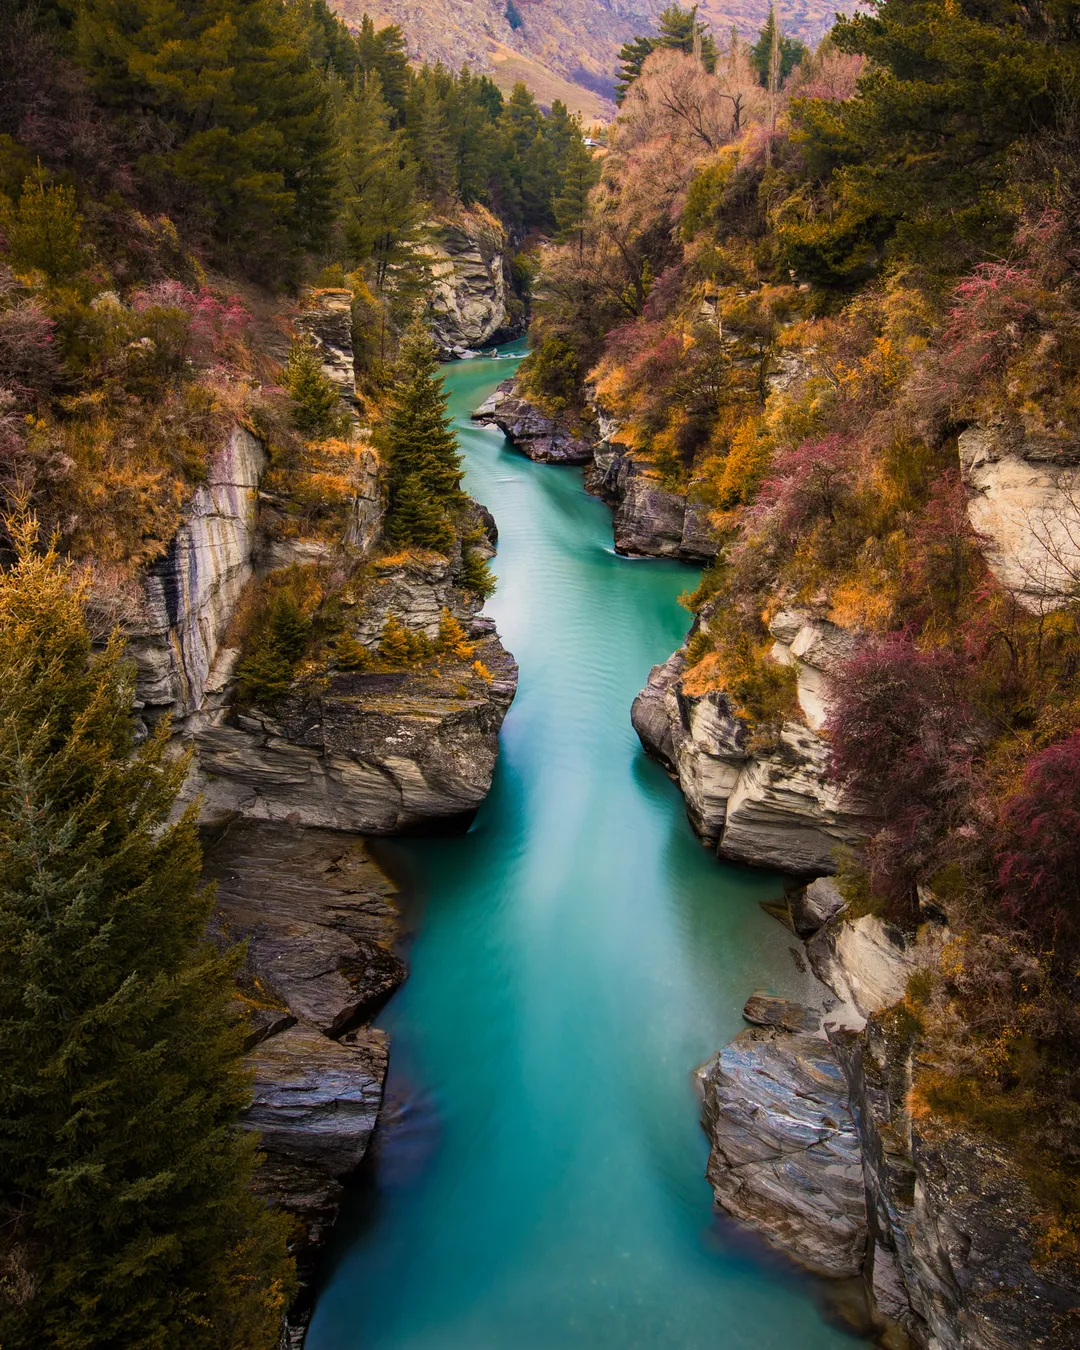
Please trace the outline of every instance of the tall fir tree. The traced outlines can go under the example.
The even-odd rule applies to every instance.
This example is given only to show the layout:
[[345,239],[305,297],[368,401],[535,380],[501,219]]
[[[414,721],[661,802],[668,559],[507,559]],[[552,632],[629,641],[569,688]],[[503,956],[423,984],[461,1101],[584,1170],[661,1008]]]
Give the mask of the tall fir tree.
[[[447,399],[438,370],[438,350],[420,322],[412,323],[402,342],[396,378],[380,435],[381,445],[388,460],[389,507],[387,528],[393,540],[425,547],[438,547],[430,541],[438,516],[443,520],[466,500],[460,486],[463,470],[447,410]],[[448,548],[451,539],[443,532],[440,542]]]
[[213,897],[201,884],[194,809],[168,823],[187,764],[169,755],[167,727],[135,747],[132,714],[133,678],[117,638],[95,653],[83,615],[85,591],[52,553],[36,553],[33,521],[15,527],[18,562],[0,576],[0,1058],[0,1195],[4,1277],[0,1293],[0,1343],[23,1350],[258,1350],[271,1344],[294,1281],[285,1252],[284,1225],[249,1190],[257,1141],[235,1123],[250,1094],[240,1064],[242,1031],[230,1014],[234,961],[210,948],[204,935]]

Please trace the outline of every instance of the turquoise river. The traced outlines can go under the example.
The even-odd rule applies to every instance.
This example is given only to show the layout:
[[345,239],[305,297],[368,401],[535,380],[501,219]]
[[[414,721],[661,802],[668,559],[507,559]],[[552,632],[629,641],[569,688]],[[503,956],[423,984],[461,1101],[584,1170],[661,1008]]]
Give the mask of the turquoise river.
[[712,1211],[692,1071],[740,1028],[742,1002],[758,984],[797,997],[800,986],[789,934],[758,905],[780,893],[777,878],[723,867],[694,839],[677,789],[642,752],[629,721],[630,705],[652,666],[680,644],[689,619],[676,597],[695,584],[695,569],[670,562],[622,560],[612,551],[610,511],[583,491],[581,470],[536,465],[510,450],[498,431],[471,426],[467,415],[514,367],[505,356],[447,366],[446,381],[466,463],[468,490],[493,511],[499,527],[498,591],[487,607],[520,665],[520,691],[503,727],[501,759],[490,797],[465,837],[393,843],[385,855],[414,898],[410,978],[379,1019],[393,1037],[386,1123],[371,1176],[346,1209],[309,1333],[308,1350],[843,1350],[859,1344],[823,1320],[812,1290]]

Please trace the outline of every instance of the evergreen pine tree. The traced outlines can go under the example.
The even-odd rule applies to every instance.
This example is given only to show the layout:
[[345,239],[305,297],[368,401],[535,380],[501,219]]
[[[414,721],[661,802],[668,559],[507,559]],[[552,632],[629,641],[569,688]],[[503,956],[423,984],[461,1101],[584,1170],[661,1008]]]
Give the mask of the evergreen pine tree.
[[412,546],[446,554],[453,545],[453,531],[447,519],[445,510],[426,488],[419,474],[409,474],[392,494],[385,532],[390,543],[403,547]]
[[577,236],[579,254],[583,243],[582,228],[587,213],[589,193],[599,180],[600,165],[585,144],[578,128],[576,133],[568,143],[561,172],[561,190],[553,201],[553,211],[561,242],[566,242]]
[[282,1225],[249,1190],[257,1140],[235,1126],[249,1092],[239,1065],[243,1032],[230,1015],[233,963],[204,941],[212,895],[202,886],[194,809],[167,824],[187,765],[169,756],[167,727],[133,747],[132,676],[117,638],[95,655],[83,616],[84,593],[53,554],[35,554],[32,523],[15,528],[19,561],[0,577],[0,1059],[0,1165],[5,1298],[0,1298],[0,1343],[23,1350],[223,1350],[252,1350],[272,1344],[292,1283]]
[[[447,398],[439,375],[437,349],[420,322],[412,324],[403,339],[397,373],[380,438],[389,463],[388,476],[390,494],[387,533],[395,542],[410,542],[442,551],[449,543],[448,513],[465,501],[460,486],[462,471],[456,442],[447,413]],[[437,535],[440,543],[429,542]]]
[[292,420],[298,431],[310,439],[329,437],[342,430],[345,415],[334,384],[323,372],[319,350],[311,338],[302,335],[291,343],[285,375],[285,385],[293,400]]

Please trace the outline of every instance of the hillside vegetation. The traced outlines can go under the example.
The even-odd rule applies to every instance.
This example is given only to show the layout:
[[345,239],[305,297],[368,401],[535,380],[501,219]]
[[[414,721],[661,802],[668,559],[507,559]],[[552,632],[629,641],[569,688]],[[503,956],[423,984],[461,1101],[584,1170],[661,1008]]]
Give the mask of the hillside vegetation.
[[908,1002],[925,1040],[918,1108],[968,1119],[1020,1151],[1047,1212],[1047,1250],[1075,1253],[1080,1221],[1079,1025],[1080,615],[1075,558],[1058,530],[1043,531],[1055,566],[1073,569],[1062,594],[1041,604],[1011,590],[987,567],[988,543],[971,527],[957,446],[964,429],[981,427],[1052,466],[1075,464],[1078,333],[1080,35],[1072,6],[885,0],[870,13],[846,19],[784,79],[779,41],[763,87],[755,50],[739,40],[647,49],[630,76],[599,183],[579,230],[545,255],[524,387],[538,403],[590,423],[597,403],[618,425],[617,437],[666,485],[708,505],[723,540],[719,556],[687,603],[698,617],[688,648],[687,690],[723,689],[763,749],[798,711],[793,671],[772,661],[768,622],[779,609],[801,608],[858,634],[857,655],[834,677],[828,735],[834,777],[879,807],[882,826],[841,871],[851,901],[913,929],[930,909],[947,912],[952,933],[943,965],[914,981]]
[[[150,733],[134,717],[135,684],[121,634],[142,611],[145,570],[163,560],[191,501],[235,425],[253,431],[269,453],[263,484],[281,536],[341,541],[363,471],[381,455],[389,482],[388,549],[451,553],[462,586],[483,595],[492,587],[447,421],[434,346],[416,321],[429,302],[432,226],[471,209],[500,232],[554,231],[584,206],[587,160],[578,125],[560,104],[544,114],[523,85],[504,98],[489,79],[437,66],[408,67],[401,31],[363,20],[351,34],[319,0],[232,0],[200,5],[0,2],[0,488],[6,525],[0,544],[0,982],[0,1345],[30,1349],[273,1347],[296,1286],[286,1221],[253,1195],[258,1140],[235,1125],[250,1096],[232,978],[240,958],[207,945],[212,893],[202,887],[195,809],[174,817],[188,762],[170,749],[167,721]],[[332,584],[297,565],[246,596],[238,699],[272,704],[306,662],[350,669],[452,660],[478,685],[492,681],[450,612],[427,645],[391,624],[374,659],[343,631],[340,595],[349,569]],[[377,451],[368,445],[297,317],[303,284],[353,297],[362,407]]]

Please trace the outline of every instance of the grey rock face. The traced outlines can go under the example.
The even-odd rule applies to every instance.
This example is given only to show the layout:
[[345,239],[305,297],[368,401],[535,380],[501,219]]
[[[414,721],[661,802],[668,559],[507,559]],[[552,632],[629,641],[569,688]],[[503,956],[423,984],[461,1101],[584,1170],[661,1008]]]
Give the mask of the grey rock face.
[[731,860],[813,876],[834,872],[836,849],[862,839],[870,822],[864,807],[846,797],[825,778],[826,747],[819,737],[799,723],[785,723],[772,751],[750,753],[747,727],[734,713],[722,690],[689,696],[681,686],[686,660],[679,654],[652,670],[646,687],[634,702],[630,716],[646,750],[662,761],[682,789],[692,825],[705,842]]
[[364,1026],[340,1034],[347,1026],[368,1018],[404,978],[404,967],[391,948],[398,932],[394,887],[371,859],[363,842],[334,833],[239,821],[232,824],[205,851],[205,876],[218,885],[212,934],[220,942],[247,940],[247,961],[238,979],[250,1030],[246,1064],[254,1073],[253,1099],[242,1123],[259,1131],[266,1161],[256,1174],[256,1189],[298,1221],[293,1243],[302,1289],[297,1311],[303,1315],[317,1254],[337,1216],[344,1180],[362,1161],[376,1124],[387,1066],[386,1034]]
[[704,562],[716,557],[718,537],[708,518],[708,508],[690,495],[666,489],[650,467],[636,460],[629,450],[615,441],[604,440],[598,444],[594,453],[594,470],[587,475],[586,486],[615,508],[613,525],[616,551],[631,556],[673,557],[688,561]]
[[461,212],[451,221],[434,221],[432,242],[425,247],[432,277],[429,307],[432,335],[449,357],[510,336],[511,291],[507,258],[507,239],[501,224],[487,212],[479,208]]
[[561,419],[549,417],[514,392],[514,380],[510,379],[501,383],[496,390],[472,415],[475,421],[498,426],[517,449],[535,462],[565,464],[586,464],[592,461],[593,445],[590,440],[573,434],[568,425]]
[[1077,1344],[1080,1331],[1080,1280],[1064,1262],[1038,1260],[1039,1204],[1014,1161],[994,1142],[945,1120],[913,1119],[907,1109],[915,1048],[912,1027],[886,1011],[871,1017],[864,1031],[834,1030],[829,1033],[844,1069],[863,1152],[871,1227],[876,1241],[872,1285],[882,1311],[904,1324],[916,1344],[938,1350],[1067,1350]]
[[718,1204],[733,1216],[756,1227],[775,1246],[817,1272],[836,1277],[857,1275],[864,1264],[867,1236],[865,1200],[859,1144],[847,1102],[847,1086],[835,1055],[827,1043],[815,1037],[754,1028],[739,1034],[705,1070],[703,1122],[711,1143],[707,1175]]
[[245,978],[256,989],[326,1036],[336,1036],[359,1020],[368,1020],[405,977],[404,965],[390,949],[396,933],[395,889],[361,846],[345,837],[306,832],[288,825],[276,826],[240,821],[230,826],[220,845],[207,853],[205,874],[216,882],[216,919],[219,930],[231,940],[247,942]]
[[201,704],[210,672],[241,593],[252,577],[259,478],[266,462],[262,443],[238,426],[208,467],[207,481],[197,488],[185,519],[164,557],[151,565],[144,578],[142,615],[129,629],[129,652],[137,667],[137,703],[151,721],[168,712],[181,721]]
[[474,679],[463,697],[450,676],[421,681],[405,673],[369,674],[333,673],[322,688],[298,692],[285,701],[278,719],[262,713],[228,714],[221,722],[198,731],[197,743],[208,810],[220,812],[232,810],[254,819],[292,820],[304,825],[382,835],[438,823],[465,828],[489,790],[498,750],[498,731],[516,690],[517,666],[494,635],[477,641],[475,655],[494,676],[490,686]]
[[957,441],[963,478],[970,491],[968,514],[973,526],[984,538],[983,551],[994,575],[1025,607],[1040,612],[1059,607],[1075,596],[1080,582],[1080,446],[1075,439],[1026,434],[1020,429],[978,426],[962,432]]

